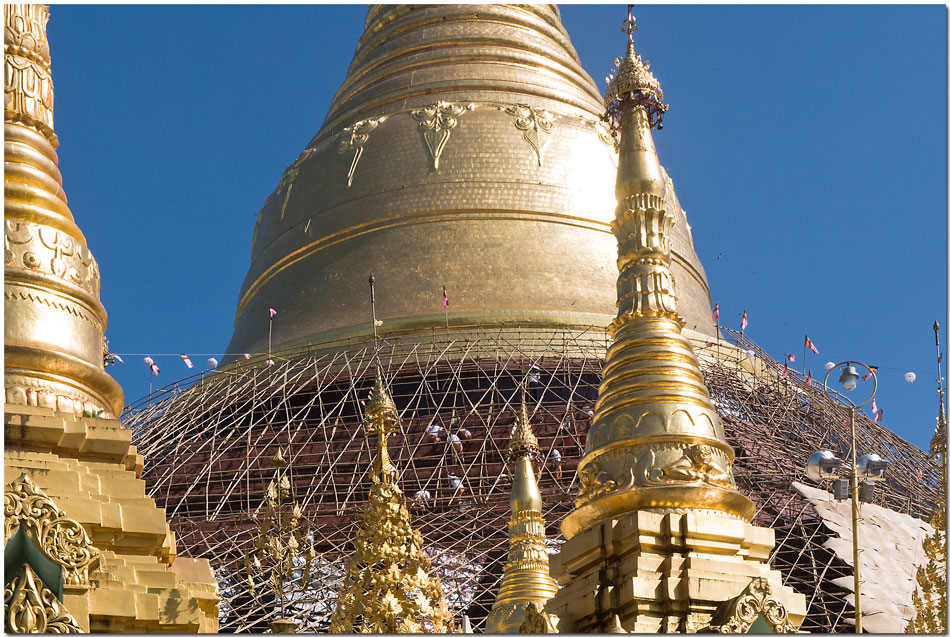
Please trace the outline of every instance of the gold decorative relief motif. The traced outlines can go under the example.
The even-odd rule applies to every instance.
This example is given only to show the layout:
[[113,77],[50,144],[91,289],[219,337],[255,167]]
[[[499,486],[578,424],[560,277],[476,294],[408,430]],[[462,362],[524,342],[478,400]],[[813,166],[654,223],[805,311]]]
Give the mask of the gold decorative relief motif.
[[38,486],[24,473],[6,488],[4,495],[5,530],[4,537],[6,542],[21,525],[37,547],[51,560],[64,567],[64,585],[69,586],[88,586],[88,570],[98,562],[100,552],[92,543],[85,530],[78,522],[66,516]]
[[525,617],[524,621],[519,628],[519,633],[524,634],[544,634],[557,632],[553,624],[551,616],[544,611],[540,603],[532,601],[526,604],[524,610]]
[[746,633],[759,616],[763,617],[773,633],[788,633],[797,632],[789,620],[787,611],[780,600],[772,596],[771,586],[765,578],[754,578],[742,593],[736,597],[722,602],[712,618],[710,625],[698,632],[711,633]]
[[359,160],[362,154],[364,144],[369,140],[369,133],[373,131],[378,125],[387,119],[386,115],[381,117],[368,119],[357,122],[351,126],[345,128],[338,139],[337,148],[337,152],[342,155],[348,151],[353,149],[353,156],[347,176],[347,188],[351,187],[356,167]]
[[5,631],[9,633],[79,633],[83,631],[65,607],[60,603],[55,594],[43,585],[42,581],[28,565],[24,564],[19,573],[5,587],[4,593],[5,611]]
[[515,117],[515,126],[518,130],[523,131],[523,137],[534,150],[536,154],[539,167],[543,165],[543,151],[554,128],[554,121],[556,115],[546,110],[523,104],[506,107],[505,112]]
[[48,227],[24,221],[9,220],[5,220],[5,265],[49,275],[68,281],[95,296],[99,294],[99,272],[97,263],[87,247],[66,234]]
[[45,26],[49,16],[48,7],[39,4],[17,5],[5,4],[5,62],[4,67],[5,83],[4,98],[6,119],[21,122],[36,127],[47,137],[55,148],[59,143],[53,131],[53,85],[50,73],[49,47],[47,42]]
[[610,474],[604,471],[600,463],[596,461],[591,461],[583,466],[579,471],[580,489],[577,497],[575,501],[575,506],[579,507],[594,499],[603,495],[617,490],[618,486],[618,482],[611,477]]
[[298,175],[300,166],[312,156],[317,150],[313,148],[308,148],[301,152],[292,164],[285,169],[279,181],[275,192],[283,194],[280,217],[283,219],[292,189],[294,181]]
[[704,483],[725,488],[734,488],[734,482],[727,469],[721,466],[724,460],[720,458],[711,446],[703,444],[686,446],[681,457],[661,469],[662,476],[672,481],[678,481],[690,483]]
[[419,123],[419,128],[433,161],[433,170],[438,170],[440,157],[450,136],[452,130],[458,126],[458,117],[467,110],[475,109],[474,103],[464,106],[442,101],[440,101],[432,105],[411,111],[411,117]]

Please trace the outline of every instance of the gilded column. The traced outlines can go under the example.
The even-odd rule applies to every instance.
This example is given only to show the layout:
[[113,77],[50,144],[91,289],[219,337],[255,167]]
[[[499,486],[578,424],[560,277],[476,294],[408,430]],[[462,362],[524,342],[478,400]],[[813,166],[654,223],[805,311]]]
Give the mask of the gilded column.
[[53,126],[53,89],[46,29],[49,11],[45,5],[6,4],[5,9],[5,37],[4,209],[5,221],[5,401],[9,404],[40,406],[75,414],[92,413],[108,417],[121,412],[124,396],[118,384],[104,371],[103,350],[107,314],[99,299],[99,268],[70,212],[58,168],[57,139]]
[[401,490],[396,483],[396,471],[390,460],[385,439],[399,430],[399,421],[396,407],[385,388],[381,373],[377,367],[376,381],[364,410],[364,424],[367,434],[377,434],[379,451],[372,465],[369,499],[354,541],[354,551],[346,564],[344,581],[337,598],[337,605],[331,617],[331,633],[442,633],[454,631],[454,624],[445,602],[439,577],[429,575],[431,564],[424,551],[421,533],[411,527],[410,516]]
[[713,510],[738,519],[751,520],[755,506],[735,488],[731,467],[735,454],[727,442],[690,344],[680,332],[684,323],[677,312],[673,278],[670,272],[672,211],[667,208],[666,185],[654,145],[651,128],[660,124],[665,109],[660,84],[634,50],[632,38],[607,92],[608,111],[620,124],[620,152],[615,194],[619,203],[611,226],[618,243],[618,317],[609,325],[614,342],[607,352],[598,401],[578,474],[582,483],[575,511],[566,518],[561,528],[568,539],[582,529],[632,510]]
[[538,441],[531,428],[523,396],[520,413],[512,429],[509,444],[509,457],[512,478],[511,503],[512,512],[509,524],[509,552],[499,591],[487,620],[486,629],[487,633],[517,633],[525,618],[525,605],[535,601],[542,607],[557,591],[557,586],[549,571],[549,563],[545,543],[546,535],[540,494],[531,459],[539,454]]

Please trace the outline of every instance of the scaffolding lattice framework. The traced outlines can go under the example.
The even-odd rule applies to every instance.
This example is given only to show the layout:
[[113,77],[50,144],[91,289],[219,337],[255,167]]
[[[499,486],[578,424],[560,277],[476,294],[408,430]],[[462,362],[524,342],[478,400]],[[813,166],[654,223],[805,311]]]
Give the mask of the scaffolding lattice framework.
[[[275,615],[267,600],[248,595],[239,575],[269,474],[268,460],[280,445],[291,464],[291,476],[319,555],[308,593],[296,597],[293,605],[301,631],[325,631],[366,496],[371,449],[360,427],[361,407],[373,380],[374,343],[358,342],[324,352],[298,352],[270,367],[233,367],[196,377],[190,387],[170,387],[130,407],[123,418],[146,461],[144,474],[150,495],[166,510],[182,555],[211,558],[221,585],[221,631],[263,631]],[[551,552],[559,550],[559,523],[572,508],[577,489],[576,464],[582,455],[608,340],[604,330],[518,330],[482,327],[433,334],[428,340],[397,336],[380,341],[379,356],[402,420],[402,431],[391,439],[390,450],[406,495],[427,490],[432,497],[413,510],[413,526],[421,531],[455,617],[468,614],[475,629],[482,629],[499,583],[507,552],[508,489],[503,458],[518,405],[517,387],[528,376],[532,424],[543,450],[539,476]],[[815,386],[810,386],[792,369],[783,378],[781,365],[741,334],[723,328],[721,341],[694,340],[693,345],[729,440],[737,452],[734,473],[740,489],[757,503],[756,523],[776,530],[776,548],[770,560],[790,585],[807,596],[807,617],[802,629],[814,632],[850,631],[853,612],[845,590],[831,581],[851,574],[851,568],[822,545],[831,534],[812,507],[791,488],[792,481],[810,483],[803,473],[806,458],[817,448],[848,449],[844,412]],[[924,452],[861,415],[859,447],[892,460],[887,482],[876,491],[875,503],[918,517],[926,517],[936,500],[937,469]],[[550,459],[553,448],[562,453],[562,476],[557,479]],[[438,441],[426,433],[432,425],[443,427]],[[473,434],[450,442],[463,428]]]

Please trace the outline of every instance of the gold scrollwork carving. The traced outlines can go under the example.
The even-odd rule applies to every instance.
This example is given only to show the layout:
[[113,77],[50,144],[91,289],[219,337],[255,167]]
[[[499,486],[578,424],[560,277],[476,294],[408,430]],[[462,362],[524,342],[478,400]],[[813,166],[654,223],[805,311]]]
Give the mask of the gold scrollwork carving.
[[66,586],[88,586],[88,572],[91,566],[98,562],[100,552],[92,543],[85,530],[78,522],[66,516],[40,488],[24,473],[6,488],[4,495],[5,530],[5,542],[21,526],[49,559],[64,567],[64,582]]
[[438,170],[440,157],[453,130],[458,124],[458,117],[467,110],[474,110],[475,104],[464,106],[442,101],[431,105],[411,111],[411,117],[419,123],[419,128],[433,161],[433,170]]
[[515,127],[522,132],[525,140],[532,147],[536,154],[539,167],[543,166],[543,151],[554,128],[555,114],[549,111],[524,104],[518,104],[505,108],[505,112],[515,117]]
[[23,267],[29,270],[42,272],[67,281],[98,297],[100,286],[98,264],[86,246],[66,234],[51,228],[23,221],[5,220],[5,265],[16,267],[17,262],[21,262]]
[[354,150],[352,160],[347,175],[347,188],[351,187],[356,167],[363,152],[363,147],[369,138],[369,134],[381,123],[386,120],[386,116],[358,121],[352,125],[343,129],[342,134],[338,137],[337,152],[342,155],[349,150]]
[[59,601],[54,593],[44,586],[41,580],[28,565],[24,564],[19,574],[6,585],[4,591],[5,613],[5,631],[11,633],[79,633],[83,631],[68,611]]
[[752,624],[761,615],[768,624],[772,633],[789,633],[796,632],[788,617],[787,612],[781,601],[772,596],[771,586],[765,578],[755,578],[737,597],[722,602],[712,618],[710,625],[698,632],[711,633],[747,633]]

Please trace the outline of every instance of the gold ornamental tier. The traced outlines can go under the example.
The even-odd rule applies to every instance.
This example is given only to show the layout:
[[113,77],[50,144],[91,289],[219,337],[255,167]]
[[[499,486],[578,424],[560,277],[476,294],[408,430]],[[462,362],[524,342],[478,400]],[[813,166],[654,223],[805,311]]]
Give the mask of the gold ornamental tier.
[[123,394],[118,384],[104,370],[104,338],[107,316],[100,299],[99,269],[67,204],[56,151],[58,140],[53,129],[53,89],[46,29],[50,9],[43,5],[5,5],[4,63],[5,67],[4,175],[5,265],[4,271],[5,399],[6,404],[37,406],[79,415],[91,413],[109,417],[122,412]]
[[[229,359],[268,350],[268,307],[280,312],[273,325],[273,350],[329,345],[373,333],[364,281],[371,272],[376,276],[381,335],[431,332],[446,328],[505,323],[526,329],[565,326],[606,328],[615,314],[616,245],[610,226],[616,201],[611,194],[618,164],[614,137],[602,120],[602,97],[582,67],[553,5],[387,5],[371,7],[345,81],[337,92],[322,128],[285,172],[260,211],[252,240],[250,267],[239,296]],[[672,266],[687,327],[713,334],[708,286],[684,216],[665,172],[667,206],[677,221],[673,235]],[[450,299],[447,315],[442,310],[443,285]]]

